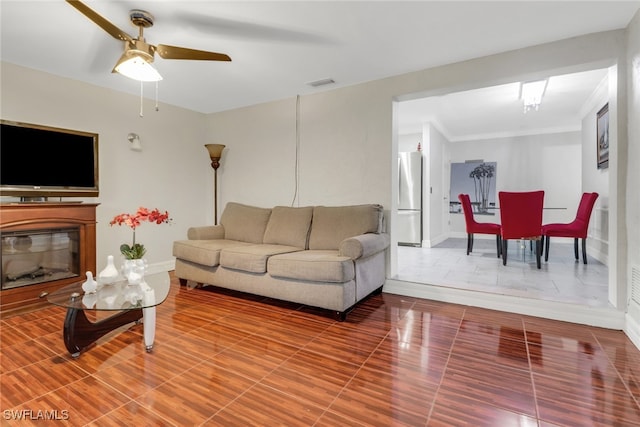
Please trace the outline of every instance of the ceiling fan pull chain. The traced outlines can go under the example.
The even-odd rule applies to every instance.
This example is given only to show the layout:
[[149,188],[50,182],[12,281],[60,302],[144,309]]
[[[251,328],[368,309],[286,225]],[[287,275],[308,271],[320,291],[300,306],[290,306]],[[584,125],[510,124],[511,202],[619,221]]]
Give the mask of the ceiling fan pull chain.
[[155,102],[156,101],[155,107],[155,111],[159,111],[158,97],[159,91],[159,85],[158,81],[155,82],[156,86]]
[[143,83],[141,80],[140,85],[140,111],[139,116],[142,117],[143,117]]

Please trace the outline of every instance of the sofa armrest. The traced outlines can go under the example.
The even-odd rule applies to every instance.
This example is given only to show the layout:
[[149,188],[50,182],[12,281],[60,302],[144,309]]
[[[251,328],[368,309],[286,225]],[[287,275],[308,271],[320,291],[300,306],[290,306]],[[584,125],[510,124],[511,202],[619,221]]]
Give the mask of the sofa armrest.
[[343,256],[347,256],[353,259],[364,258],[385,250],[390,245],[390,236],[386,233],[377,234],[373,233],[368,233],[348,238],[342,241],[339,246],[339,255]]
[[189,240],[203,240],[224,239],[225,235],[224,227],[221,225],[215,225],[211,226],[190,227],[187,232],[187,236]]

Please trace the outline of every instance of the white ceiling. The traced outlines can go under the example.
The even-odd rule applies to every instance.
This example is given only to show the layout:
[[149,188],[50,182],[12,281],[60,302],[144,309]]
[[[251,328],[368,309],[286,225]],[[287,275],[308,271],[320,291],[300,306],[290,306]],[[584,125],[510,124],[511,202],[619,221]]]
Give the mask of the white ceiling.
[[422,123],[431,123],[452,142],[483,139],[580,130],[582,120],[594,97],[606,85],[608,77],[608,69],[598,69],[559,76],[549,76],[547,86],[539,109],[524,112],[523,102],[520,97],[521,83],[517,82],[495,86],[400,102],[398,113],[398,126],[400,134],[422,133]]
[[[147,43],[166,44],[229,54],[233,62],[167,60],[157,57],[155,65],[164,78],[159,87],[159,98],[162,102],[206,113],[214,112],[317,92],[589,33],[625,28],[640,6],[640,1],[408,1],[203,1],[173,0],[103,1],[93,0],[84,3],[133,37],[138,34],[127,18],[130,9],[144,9],[155,15],[155,25],[145,31]],[[123,50],[123,45],[62,0],[0,0],[0,59],[4,61],[132,94],[139,94],[139,83],[110,72]],[[476,111],[490,111],[494,100],[500,99],[498,92],[514,90],[508,87],[494,87],[491,96],[484,94]],[[488,118],[467,120],[468,129],[452,131],[455,135],[485,133],[487,129],[471,129],[473,122],[488,123]],[[306,83],[326,78],[334,78],[335,84],[313,89]],[[449,110],[460,111],[456,101],[462,94],[443,97]],[[449,127],[447,112],[439,111],[442,126]],[[152,98],[155,91],[153,83],[147,83],[145,93]],[[551,105],[553,89],[550,82],[545,102]],[[576,95],[584,99],[586,91],[575,89]],[[593,75],[588,80],[592,85],[600,76]],[[420,110],[421,117],[434,113]],[[470,101],[464,100],[469,109],[474,109]]]

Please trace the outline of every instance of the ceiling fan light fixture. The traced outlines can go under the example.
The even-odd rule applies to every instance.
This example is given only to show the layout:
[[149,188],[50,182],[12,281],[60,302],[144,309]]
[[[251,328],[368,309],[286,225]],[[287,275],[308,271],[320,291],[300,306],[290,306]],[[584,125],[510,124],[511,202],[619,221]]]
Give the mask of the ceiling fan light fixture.
[[132,24],[138,28],[138,36],[134,38],[116,26],[79,0],[65,0],[69,4],[96,24],[114,38],[125,42],[125,52],[121,57],[112,71],[141,82],[158,82],[163,78],[152,65],[156,50],[163,59],[178,59],[220,61],[231,61],[230,57],[225,54],[160,44],[156,46],[146,43],[143,33],[144,29],[152,27],[154,23],[153,15],[146,11],[138,9],[131,10],[129,17]]
[[151,61],[148,61],[143,52],[139,53],[134,51],[129,51],[124,53],[114,68],[114,71],[125,76],[138,81],[149,82],[156,82],[162,80],[162,77],[156,69],[151,65]]

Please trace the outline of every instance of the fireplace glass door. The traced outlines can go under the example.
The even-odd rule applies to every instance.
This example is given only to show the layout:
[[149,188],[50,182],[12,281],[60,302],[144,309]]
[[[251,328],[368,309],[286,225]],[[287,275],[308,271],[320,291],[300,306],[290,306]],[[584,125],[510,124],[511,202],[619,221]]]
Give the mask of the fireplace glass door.
[[49,229],[5,232],[1,233],[2,254],[1,258],[1,289],[9,289],[32,285],[67,278],[79,276],[80,257],[79,252],[79,228]]

